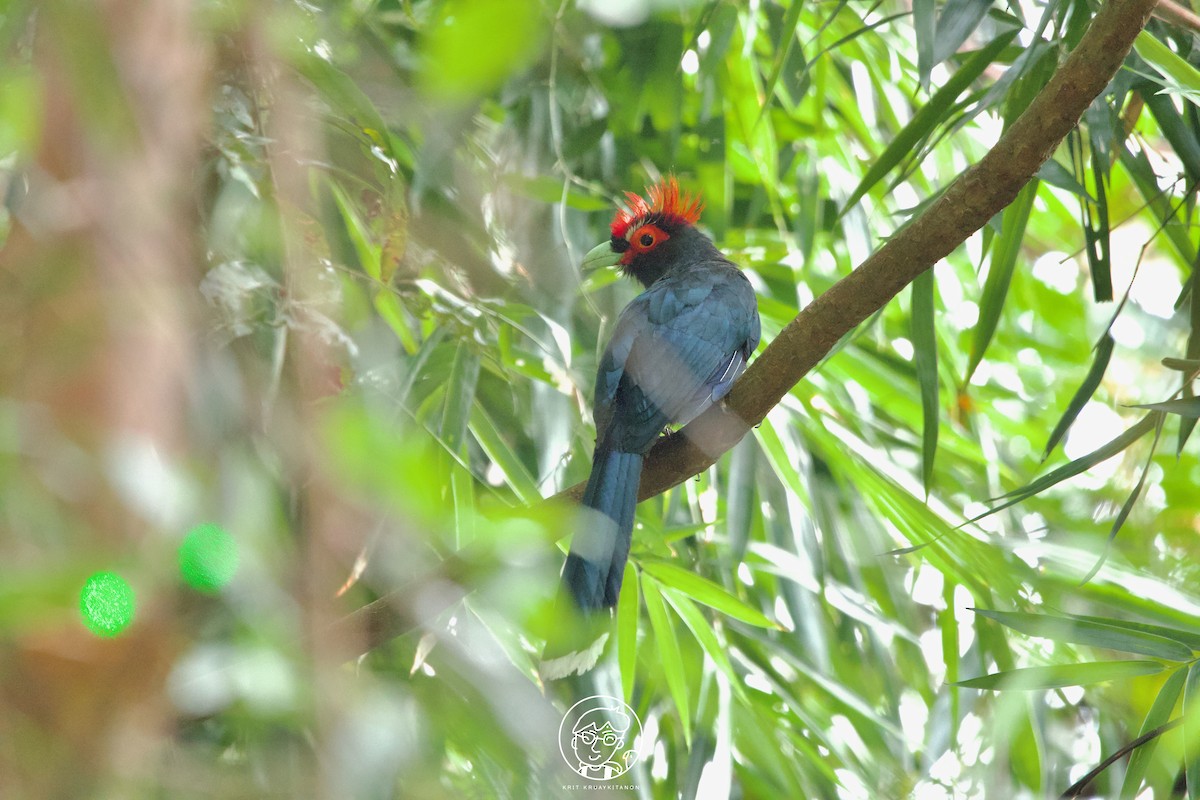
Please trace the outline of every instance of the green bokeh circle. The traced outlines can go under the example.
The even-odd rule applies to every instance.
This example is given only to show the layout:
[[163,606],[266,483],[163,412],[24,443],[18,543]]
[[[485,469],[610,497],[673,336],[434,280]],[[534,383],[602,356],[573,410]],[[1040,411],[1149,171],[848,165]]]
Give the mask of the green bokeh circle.
[[238,558],[236,544],[232,536],[216,524],[202,524],[192,529],[185,537],[179,552],[179,563],[183,580],[189,585],[202,592],[216,592],[231,580],[237,570]]
[[80,596],[80,608],[84,623],[92,632],[100,636],[109,637],[118,635],[132,622],[135,611],[135,594],[126,580],[112,572],[98,572],[89,577],[82,588]]

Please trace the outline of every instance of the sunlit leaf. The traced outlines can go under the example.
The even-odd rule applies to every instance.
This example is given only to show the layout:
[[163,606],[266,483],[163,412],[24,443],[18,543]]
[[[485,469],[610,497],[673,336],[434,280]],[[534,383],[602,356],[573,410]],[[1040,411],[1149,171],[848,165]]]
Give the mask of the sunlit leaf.
[[1128,660],[1039,667],[1020,668],[959,681],[957,685],[967,688],[987,690],[1035,690],[1087,685],[1158,673],[1164,669],[1162,664],[1154,661]]
[[691,721],[688,689],[681,655],[673,623],[669,619],[663,600],[660,584],[645,571],[642,575],[642,592],[663,673],[677,710],[687,739],[691,739]]
[[1111,358],[1114,342],[1110,334],[1106,332],[1096,347],[1096,352],[1088,372],[1080,386],[1068,404],[1067,408],[1052,431],[1043,452],[1043,458],[1049,457],[1087,403],[1091,399],[1103,378]]
[[777,627],[767,617],[713,582],[694,573],[666,562],[646,560],[642,565],[646,572],[653,576],[664,585],[678,590],[695,600],[732,617],[756,626],[768,628]]
[[[1187,668],[1178,668],[1164,682],[1143,722],[1138,736],[1144,735],[1160,727],[1169,720],[1183,690],[1185,680],[1191,670]],[[1120,791],[1120,800],[1132,800],[1136,795],[1148,768],[1158,743],[1158,739],[1153,739],[1135,750],[1131,756]]]
[[910,325],[913,339],[915,369],[922,400],[922,478],[927,494],[931,488],[939,427],[939,383],[937,365],[937,342],[934,321],[934,289],[933,274],[931,270],[923,273],[912,284],[912,316]]
[[890,143],[872,164],[844,205],[842,212],[854,207],[867,192],[906,157],[920,141],[930,134],[937,125],[944,122],[951,107],[958,97],[996,58],[1016,35],[1016,31],[1009,31],[999,35],[985,47],[971,55],[946,83],[913,117],[909,124],[892,138]]
[[968,382],[981,361],[993,337],[1008,295],[1008,291],[1038,188],[1039,183],[1035,178],[1024,187],[1013,202],[1004,212],[1002,233],[994,243],[992,256],[980,303],[979,320],[974,329],[969,360],[963,383]]
[[1150,633],[1130,629],[1097,621],[1041,614],[975,609],[976,613],[997,621],[1004,625],[1027,635],[1144,655],[1176,661],[1190,661],[1193,657],[1192,649],[1174,640]]
[[631,560],[625,564],[625,572],[622,584],[623,589],[618,603],[617,614],[617,648],[623,695],[626,702],[631,702],[636,678],[637,635],[640,612],[640,599],[639,582],[635,566]]

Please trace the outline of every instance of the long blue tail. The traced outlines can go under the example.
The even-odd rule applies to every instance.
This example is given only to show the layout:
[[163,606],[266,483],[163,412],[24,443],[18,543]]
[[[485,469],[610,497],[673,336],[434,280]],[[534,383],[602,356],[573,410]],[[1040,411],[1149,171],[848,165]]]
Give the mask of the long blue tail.
[[575,532],[562,577],[563,582],[574,598],[578,607],[584,611],[615,606],[618,598],[630,546],[643,458],[640,454],[623,452],[598,446],[594,456],[592,469],[582,501],[582,506],[595,511],[585,512],[580,529]]

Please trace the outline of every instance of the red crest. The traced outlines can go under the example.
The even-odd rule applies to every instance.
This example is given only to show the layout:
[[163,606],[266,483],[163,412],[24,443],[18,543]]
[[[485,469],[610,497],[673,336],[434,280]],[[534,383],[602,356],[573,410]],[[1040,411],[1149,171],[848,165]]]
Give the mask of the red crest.
[[633,192],[626,192],[628,208],[618,210],[611,224],[611,232],[614,237],[624,238],[629,230],[637,223],[651,217],[668,224],[683,225],[693,225],[698,221],[704,205],[700,197],[681,192],[675,176],[670,176],[647,188],[650,202]]

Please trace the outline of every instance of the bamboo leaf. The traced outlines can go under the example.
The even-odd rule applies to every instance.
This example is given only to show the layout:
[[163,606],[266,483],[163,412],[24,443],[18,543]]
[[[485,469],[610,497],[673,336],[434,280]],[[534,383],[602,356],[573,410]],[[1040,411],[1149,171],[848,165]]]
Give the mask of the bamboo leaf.
[[930,85],[932,68],[936,65],[934,59],[934,49],[937,41],[936,30],[937,23],[934,0],[914,0],[912,4],[914,33],[917,49],[918,79],[923,90],[928,91]]
[[1138,408],[1175,414],[1190,419],[1200,418],[1200,397],[1189,397],[1155,403],[1131,405],[1130,408]]
[[967,384],[979,364],[995,332],[1004,304],[1039,184],[1035,178],[1023,188],[1010,206],[1004,211],[1002,232],[994,244],[991,263],[980,303],[979,319],[974,329],[969,360],[963,383]]
[[1066,615],[1076,619],[1097,622],[1108,625],[1152,634],[1181,643],[1195,651],[1200,651],[1200,630],[1184,630],[1146,623],[1087,615]]
[[914,365],[922,402],[922,480],[927,495],[930,491],[936,454],[939,428],[939,385],[937,365],[937,344],[934,317],[934,283],[932,270],[928,270],[916,278],[912,285],[912,306],[910,327],[914,350]]
[[[1167,722],[1183,690],[1185,679],[1191,670],[1180,668],[1170,675],[1160,689],[1142,724],[1138,736],[1142,736],[1158,728]],[[1120,800],[1133,800],[1141,784],[1158,743],[1158,739],[1154,738],[1132,752],[1120,792]]]
[[661,586],[657,581],[644,571],[642,575],[642,592],[655,640],[660,661],[668,687],[680,716],[686,739],[691,742],[691,723],[686,679],[677,637],[664,605]]
[[617,636],[618,662],[620,671],[623,695],[626,702],[632,702],[632,698],[636,675],[636,662],[637,634],[640,606],[639,580],[632,561],[627,561],[623,581],[623,590],[618,602],[617,615]]
[[1112,355],[1114,343],[1110,333],[1106,332],[1096,347],[1096,353],[1089,371],[1069,403],[1066,410],[1052,431],[1043,452],[1043,460],[1049,456],[1065,435],[1086,404],[1091,399],[1102,380]]
[[911,120],[895,137],[870,167],[843,207],[842,214],[854,207],[870,189],[913,151],[919,142],[932,132],[937,125],[944,121],[957,98],[996,58],[1016,35],[1017,31],[1013,30],[1001,34],[986,46],[972,54],[937,93],[915,114]]
[[491,461],[500,469],[505,481],[513,490],[522,503],[531,505],[540,502],[542,498],[536,481],[505,439],[481,403],[476,402],[472,412],[469,427],[477,442]]
[[1162,663],[1145,660],[1126,660],[1121,661],[1097,662],[1039,667],[1020,668],[986,675],[961,681],[957,685],[966,688],[1001,691],[1006,690],[1034,690],[1060,688],[1070,686],[1088,685],[1121,679],[1154,674],[1164,670]]
[[690,630],[700,646],[717,667],[729,678],[731,685],[741,690],[741,677],[734,671],[725,648],[721,645],[712,626],[692,601],[682,592],[665,586],[664,596]]
[[938,64],[953,55],[976,29],[992,4],[991,0],[948,0],[937,20],[934,42],[933,64]]
[[1187,99],[1194,103],[1200,102],[1200,72],[1194,67],[1147,31],[1142,31],[1135,40],[1134,46],[1138,54],[1168,81],[1163,85],[1173,89]]
[[1081,585],[1086,584],[1099,570],[1106,560],[1113,541],[1131,512],[1133,507],[1140,495],[1160,439],[1165,415],[1159,413],[1155,431],[1155,435],[1146,461],[1137,483],[1123,504],[1112,525],[1106,542],[1104,551],[1096,563],[1081,581]]
[[679,590],[698,602],[711,607],[729,616],[759,627],[770,628],[778,627],[759,611],[751,607],[714,582],[667,562],[647,560],[641,564],[644,570],[667,586]]
[[[1096,206],[1095,215],[1088,214],[1088,223],[1084,227],[1086,249],[1092,280],[1094,301],[1099,302],[1111,302],[1113,297],[1109,219],[1109,213],[1105,183],[1107,171],[1101,165],[1101,151],[1093,133],[1092,158],[1092,171],[1094,176],[1096,196],[1095,201]],[[1088,208],[1086,200],[1083,207]]]
[[1004,495],[1005,501],[970,520],[974,522],[1020,502],[1080,473],[1122,452],[1156,426],[1155,414],[1150,414],[1106,444],[1089,453],[1062,466],[1022,487]]
[[1194,657],[1191,648],[1177,641],[1154,634],[1113,625],[1098,621],[1041,614],[975,609],[977,614],[994,620],[1026,635],[1161,658],[1174,661],[1188,661]]
[[[774,97],[776,87],[785,66],[788,62],[796,42],[797,34],[796,30],[800,15],[804,7],[804,0],[794,0],[788,8],[781,26],[782,47],[776,47],[777,53],[773,67],[764,87],[763,97]],[[769,104],[764,103],[759,116],[759,121],[767,112]]]
[[1189,667],[1185,686],[1183,703],[1185,772],[1188,789],[1188,800],[1200,800],[1200,661],[1192,663]]

